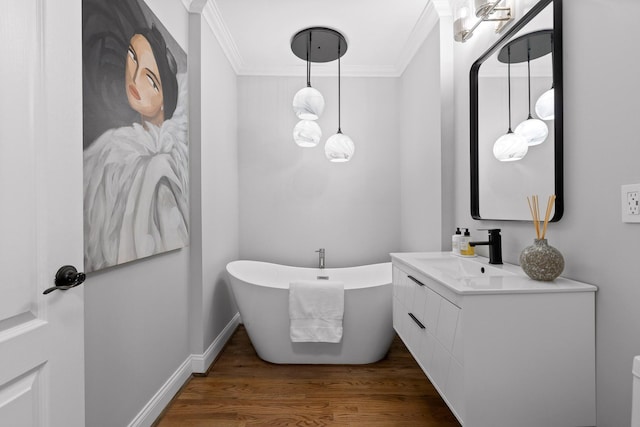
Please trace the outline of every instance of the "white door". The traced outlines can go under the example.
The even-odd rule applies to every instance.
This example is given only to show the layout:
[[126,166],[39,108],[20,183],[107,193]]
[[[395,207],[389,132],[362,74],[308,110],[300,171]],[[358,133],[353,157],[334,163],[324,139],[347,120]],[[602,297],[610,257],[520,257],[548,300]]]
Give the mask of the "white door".
[[12,427],[33,426],[62,427],[84,426],[84,318],[83,285],[64,291],[58,290],[43,296],[43,291],[51,286],[58,267],[67,264],[75,265],[82,272],[82,158],[81,1],[0,0],[0,426]]

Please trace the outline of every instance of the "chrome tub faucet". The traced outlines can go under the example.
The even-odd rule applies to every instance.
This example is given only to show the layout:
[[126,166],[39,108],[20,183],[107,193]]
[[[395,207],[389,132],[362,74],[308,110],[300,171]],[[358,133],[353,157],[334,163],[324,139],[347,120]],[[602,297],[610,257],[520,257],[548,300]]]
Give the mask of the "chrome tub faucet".
[[319,248],[321,249],[314,251],[317,253],[319,253],[319,264],[318,264],[320,269],[324,269],[325,267],[325,249],[323,248]]

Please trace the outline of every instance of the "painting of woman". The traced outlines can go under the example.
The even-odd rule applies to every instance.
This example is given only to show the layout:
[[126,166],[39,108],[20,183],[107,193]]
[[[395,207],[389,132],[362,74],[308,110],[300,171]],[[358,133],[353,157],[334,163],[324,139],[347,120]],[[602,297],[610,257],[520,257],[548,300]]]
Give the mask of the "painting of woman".
[[[121,68],[121,76],[105,79],[96,64],[85,61],[85,79],[94,79],[84,85],[95,88],[95,80],[108,82],[107,87],[121,85],[115,94],[125,99],[126,114],[115,114],[105,119],[107,130],[101,131],[100,124],[92,123],[85,132],[84,166],[85,254],[85,271],[93,271],[186,246],[189,238],[188,171],[188,118],[186,73],[179,73],[177,63],[162,34],[154,23],[138,22],[138,27],[129,31],[129,36],[111,35],[109,40],[124,40],[127,45],[119,48],[110,48],[108,57],[118,50],[124,59],[116,61],[109,59],[112,68]],[[100,108],[108,117],[112,101],[97,98],[94,102],[85,101],[85,111],[95,123]],[[87,141],[87,131],[99,134],[94,140]],[[87,37],[85,31],[85,41],[91,40],[91,46],[96,47],[96,38]],[[127,113],[131,123],[117,126],[118,120],[127,120]],[[87,57],[104,59],[92,52]],[[104,39],[99,40],[97,46],[105,47]]]

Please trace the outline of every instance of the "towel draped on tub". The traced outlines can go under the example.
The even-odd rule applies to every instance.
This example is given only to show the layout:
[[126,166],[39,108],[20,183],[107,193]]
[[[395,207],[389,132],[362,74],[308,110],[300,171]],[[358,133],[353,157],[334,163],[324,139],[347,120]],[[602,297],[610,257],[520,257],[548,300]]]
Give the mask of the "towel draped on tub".
[[290,337],[292,342],[320,342],[339,343],[342,337],[343,329],[342,325],[344,310],[344,286],[342,282],[322,280],[290,282],[289,295]]

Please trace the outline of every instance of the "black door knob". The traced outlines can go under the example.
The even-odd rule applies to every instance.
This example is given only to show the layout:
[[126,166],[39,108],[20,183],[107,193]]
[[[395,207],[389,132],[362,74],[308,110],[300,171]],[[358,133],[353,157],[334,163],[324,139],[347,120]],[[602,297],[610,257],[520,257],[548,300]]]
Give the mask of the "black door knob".
[[54,282],[55,286],[49,288],[44,291],[43,294],[47,294],[55,290],[67,290],[71,288],[75,287],[83,283],[86,277],[85,273],[78,272],[76,268],[70,265],[65,265],[60,268],[56,273]]

